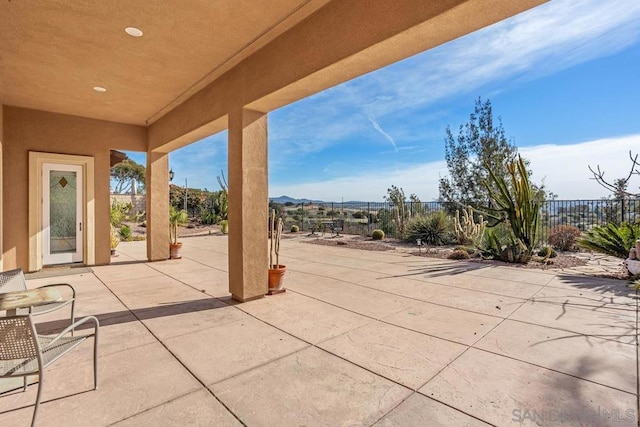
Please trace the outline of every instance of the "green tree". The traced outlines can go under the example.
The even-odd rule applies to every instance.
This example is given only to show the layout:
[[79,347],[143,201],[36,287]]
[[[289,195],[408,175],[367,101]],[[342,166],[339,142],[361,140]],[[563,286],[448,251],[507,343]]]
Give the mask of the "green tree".
[[440,201],[448,202],[450,210],[455,211],[457,204],[475,206],[486,203],[489,199],[488,189],[482,183],[491,182],[489,175],[489,169],[498,177],[502,177],[508,180],[507,165],[517,157],[517,148],[506,139],[504,130],[500,117],[495,122],[490,100],[483,102],[479,97],[475,104],[475,108],[467,123],[460,126],[457,138],[453,134],[449,126],[446,130],[445,145],[445,157],[449,175],[440,179],[439,187]]
[[132,193],[130,194],[144,193],[145,187],[145,182],[146,168],[143,166],[130,159],[125,159],[124,161],[116,165],[111,168],[111,176],[114,184],[113,193],[118,194],[123,194]]

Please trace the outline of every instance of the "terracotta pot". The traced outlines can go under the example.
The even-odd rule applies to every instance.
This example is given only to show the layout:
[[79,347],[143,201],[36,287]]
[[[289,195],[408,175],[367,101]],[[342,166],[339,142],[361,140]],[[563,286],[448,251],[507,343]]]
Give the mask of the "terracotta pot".
[[283,282],[284,280],[284,276],[286,272],[286,265],[278,265],[276,269],[269,268],[269,292],[278,291],[284,291],[284,286]]
[[181,252],[182,244],[183,243],[180,242],[176,243],[171,243],[170,246],[170,259],[181,259]]

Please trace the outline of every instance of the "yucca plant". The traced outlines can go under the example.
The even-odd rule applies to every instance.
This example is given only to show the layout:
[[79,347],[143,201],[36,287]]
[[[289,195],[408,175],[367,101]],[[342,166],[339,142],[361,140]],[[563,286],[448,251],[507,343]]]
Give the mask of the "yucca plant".
[[444,245],[452,242],[454,239],[452,223],[444,211],[437,211],[426,215],[413,218],[409,221],[407,228],[407,241],[411,242],[415,242],[419,239],[424,243],[430,245]]
[[637,239],[640,238],[640,224],[633,225],[623,221],[619,226],[611,222],[605,226],[595,226],[590,230],[584,233],[583,237],[577,240],[579,246],[601,253],[624,259],[628,257],[630,248],[634,246]]
[[506,223],[512,232],[515,241],[521,243],[530,256],[538,242],[538,226],[540,210],[540,199],[535,189],[533,189],[529,180],[529,175],[524,162],[520,156],[517,161],[513,161],[506,165],[510,180],[509,184],[502,176],[496,175],[486,163],[492,185],[485,181],[484,186],[488,190],[491,200],[495,203],[494,207],[485,208],[489,214],[490,218],[494,220],[495,224]]
[[177,210],[174,206],[170,206],[169,216],[170,230],[170,239],[172,244],[177,244],[178,232],[178,226],[186,224],[187,220],[187,214],[185,210]]

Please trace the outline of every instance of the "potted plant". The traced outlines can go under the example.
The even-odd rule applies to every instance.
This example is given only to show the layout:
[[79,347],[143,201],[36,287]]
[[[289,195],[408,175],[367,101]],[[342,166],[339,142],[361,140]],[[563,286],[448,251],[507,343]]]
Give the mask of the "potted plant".
[[120,240],[116,231],[116,230],[112,223],[110,226],[110,246],[111,256],[117,256],[116,253],[116,248],[120,242]]
[[177,210],[174,206],[170,206],[169,216],[170,226],[170,259],[181,259],[181,253],[182,243],[177,241],[178,227],[180,225],[184,225],[187,221],[187,215],[186,211],[182,210]]
[[280,242],[283,230],[283,225],[282,218],[276,218],[275,210],[272,210],[269,223],[270,250],[269,263],[268,296],[286,291],[283,284],[284,275],[286,271],[286,266],[280,264],[279,259]]

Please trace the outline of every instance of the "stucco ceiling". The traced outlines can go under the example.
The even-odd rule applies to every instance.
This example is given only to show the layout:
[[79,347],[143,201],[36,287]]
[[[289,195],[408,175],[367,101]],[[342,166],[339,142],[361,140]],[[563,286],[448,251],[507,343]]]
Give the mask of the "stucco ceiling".
[[[188,97],[230,69],[252,53],[323,6],[329,0],[106,0],[98,1],[76,0],[40,0],[36,1],[5,0],[0,3],[0,95],[3,104],[141,125],[152,123]],[[124,32],[126,27],[136,27],[143,31],[143,37],[133,37]],[[103,93],[95,92],[94,85],[108,89]]]

